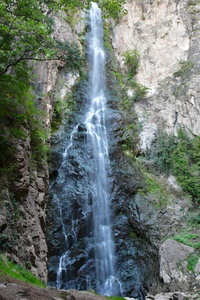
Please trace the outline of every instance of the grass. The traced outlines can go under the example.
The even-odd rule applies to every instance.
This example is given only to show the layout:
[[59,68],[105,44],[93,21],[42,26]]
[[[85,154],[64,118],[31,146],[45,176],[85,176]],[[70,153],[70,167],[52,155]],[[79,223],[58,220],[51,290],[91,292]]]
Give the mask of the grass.
[[182,243],[183,244],[194,248],[198,250],[200,250],[199,234],[189,233],[183,232],[185,233],[181,233],[178,235],[176,235],[172,238],[178,242]]
[[0,255],[0,276],[8,276],[15,279],[24,281],[28,283],[36,286],[41,288],[45,288],[45,284],[42,282],[30,272],[20,265],[16,264],[14,264],[7,259],[7,258],[2,255]]
[[195,273],[195,268],[198,262],[198,256],[194,255],[195,254],[191,254],[188,256],[187,263],[187,270],[192,272]]

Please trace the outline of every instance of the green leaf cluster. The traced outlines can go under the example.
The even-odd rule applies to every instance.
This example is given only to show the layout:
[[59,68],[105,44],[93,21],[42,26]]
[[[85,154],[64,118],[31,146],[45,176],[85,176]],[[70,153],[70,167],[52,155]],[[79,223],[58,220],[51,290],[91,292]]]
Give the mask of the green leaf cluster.
[[123,54],[124,60],[124,64],[126,65],[128,72],[127,77],[128,75],[128,79],[132,79],[137,73],[137,69],[138,71],[140,57],[138,52],[137,49],[132,49],[134,50],[128,50]]
[[129,81],[130,86],[134,88],[134,94],[132,98],[132,102],[133,100],[134,102],[139,100],[145,97],[149,88],[148,88],[145,86],[131,79]]
[[96,1],[100,6],[102,10],[103,16],[105,18],[111,17],[116,20],[120,15],[120,14],[124,14],[128,12],[124,9],[124,4],[127,2],[124,0],[98,0],[100,1]]
[[[9,71],[11,67],[16,66],[20,61],[39,60],[62,60],[68,63],[70,68],[74,57],[70,55],[79,49],[75,49],[74,45],[70,47],[69,43],[58,41],[52,37],[51,33],[53,32],[53,21],[49,16],[51,11],[60,8],[59,1],[57,2],[53,0],[48,1],[46,0],[0,0],[0,76]],[[80,69],[80,60],[72,67],[75,68]]]
[[121,14],[123,14],[127,13],[126,9],[124,9],[124,5],[126,2],[126,0],[92,0],[94,1],[88,0],[61,0],[57,1],[57,7],[64,7],[66,11],[69,10],[75,11],[78,9],[89,8],[91,4],[91,2],[96,2],[100,6],[104,18],[108,18],[111,17],[116,20]]

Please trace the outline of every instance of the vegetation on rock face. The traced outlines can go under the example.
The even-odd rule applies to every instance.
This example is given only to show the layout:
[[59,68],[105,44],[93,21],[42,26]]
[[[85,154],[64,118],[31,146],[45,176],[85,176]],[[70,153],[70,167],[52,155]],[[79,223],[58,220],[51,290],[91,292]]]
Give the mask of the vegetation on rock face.
[[164,132],[159,132],[151,148],[147,153],[146,158],[153,160],[153,166],[156,171],[161,173],[163,172],[168,174],[171,173],[176,177],[177,181],[183,190],[190,195],[192,200],[196,203],[200,203],[200,156],[199,152],[200,144],[200,138],[197,136],[191,139],[183,130],[179,130],[178,137],[172,134],[168,134]]
[[7,258],[2,255],[0,255],[0,274],[1,278],[6,275],[6,276],[10,276],[12,278],[24,281],[34,285],[38,287],[43,288],[45,287],[45,284],[39,280],[31,273],[23,267],[20,265],[14,264],[7,259]]
[[139,54],[137,50],[138,49],[133,49],[135,50],[128,50],[123,54],[124,60],[125,65],[127,66],[128,74],[127,72],[128,79],[132,79],[136,74],[138,70],[140,57],[139,58]]

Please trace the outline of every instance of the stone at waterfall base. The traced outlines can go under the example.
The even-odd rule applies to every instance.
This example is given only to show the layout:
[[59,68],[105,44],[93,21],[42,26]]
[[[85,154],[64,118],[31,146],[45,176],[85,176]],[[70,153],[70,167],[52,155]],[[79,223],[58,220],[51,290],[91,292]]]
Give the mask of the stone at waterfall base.
[[154,296],[148,294],[145,298],[145,300],[186,300],[188,296],[185,294],[181,292],[177,292],[173,293],[161,293]]

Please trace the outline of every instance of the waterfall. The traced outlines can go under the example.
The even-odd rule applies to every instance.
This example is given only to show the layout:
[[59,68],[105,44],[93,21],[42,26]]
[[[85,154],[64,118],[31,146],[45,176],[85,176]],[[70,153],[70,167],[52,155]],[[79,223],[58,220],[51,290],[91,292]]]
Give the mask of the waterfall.
[[[57,208],[56,212],[58,221],[56,226],[62,231],[58,235],[62,237],[60,243],[62,250],[59,257],[57,270],[56,281],[57,288],[70,288],[87,289],[92,288],[102,295],[122,295],[122,289],[121,284],[116,275],[116,266],[115,249],[112,234],[110,192],[108,173],[110,168],[109,162],[108,145],[105,119],[106,111],[105,80],[105,55],[103,43],[103,28],[101,15],[101,11],[96,3],[92,3],[89,13],[90,29],[88,36],[88,45],[89,43],[88,55],[90,67],[89,96],[90,102],[89,107],[81,123],[75,126],[72,131],[69,143],[63,155],[63,162],[58,172],[58,177],[52,189],[53,197],[53,201]],[[61,252],[60,248],[57,252]]]
[[103,28],[101,16],[101,12],[96,3],[92,3],[92,6],[90,10],[90,17],[91,31],[89,37],[89,59],[91,67],[91,105],[88,113],[87,113],[85,122],[88,134],[88,141],[91,145],[94,159],[94,167],[93,171],[90,175],[89,173],[93,197],[94,229],[95,260],[96,268],[96,278],[98,286],[97,289],[102,294],[112,294],[114,280],[115,268],[114,243],[113,242],[111,228],[110,201],[109,188],[107,184],[107,173],[109,166],[108,146],[105,121],[106,98],[104,94],[105,84],[105,78],[104,74],[105,64],[105,54],[103,48]]

